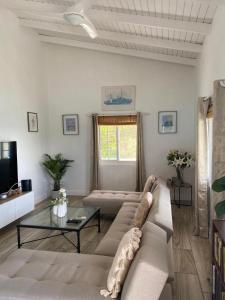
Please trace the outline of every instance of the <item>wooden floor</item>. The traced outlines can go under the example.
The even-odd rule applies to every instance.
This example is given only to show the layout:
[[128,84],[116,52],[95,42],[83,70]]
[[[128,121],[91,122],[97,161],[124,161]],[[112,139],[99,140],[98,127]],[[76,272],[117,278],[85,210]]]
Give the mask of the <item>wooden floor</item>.
[[193,236],[193,223],[194,225],[193,209],[189,207],[181,207],[180,209],[173,205],[174,236],[173,234],[174,259],[175,265],[175,282],[174,287],[176,300],[207,300],[211,299],[211,264],[211,256],[209,240]]
[[[175,272],[174,293],[174,300],[207,300],[211,299],[210,276],[210,248],[209,241],[192,235],[193,229],[193,210],[189,207],[181,207],[180,209],[173,205],[174,233],[173,239],[174,251]],[[97,228],[93,227],[85,230],[81,233],[81,253],[93,253],[95,248],[106,232],[111,224],[111,220],[104,218],[101,223],[101,234],[97,233]],[[9,254],[17,249],[17,243],[15,223],[14,223],[0,231],[0,261],[4,260]],[[70,252],[74,252],[74,247],[62,237],[56,237],[49,239],[40,241],[25,245],[24,247],[33,249],[57,251]],[[22,229],[21,231],[23,239],[34,239],[54,234],[54,232],[50,231],[49,232],[37,229]],[[40,204],[36,209],[36,211],[42,208],[49,203],[46,201]],[[80,199],[74,197],[70,199],[70,203],[76,203],[80,201]],[[70,238],[74,240],[74,234],[70,234]]]

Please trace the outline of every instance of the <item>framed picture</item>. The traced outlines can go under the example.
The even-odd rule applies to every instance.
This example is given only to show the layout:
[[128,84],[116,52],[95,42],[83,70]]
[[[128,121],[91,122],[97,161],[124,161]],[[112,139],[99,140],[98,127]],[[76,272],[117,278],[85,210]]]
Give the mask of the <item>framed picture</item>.
[[63,128],[63,134],[66,135],[79,135],[79,121],[78,114],[64,114],[63,116],[62,114]]
[[27,116],[28,128],[28,132],[38,132],[38,114],[33,112],[27,112]]
[[160,111],[158,114],[158,132],[161,134],[177,133],[177,111]]
[[102,110],[105,111],[134,111],[135,109],[136,86],[113,86],[109,87],[103,87],[102,90]]

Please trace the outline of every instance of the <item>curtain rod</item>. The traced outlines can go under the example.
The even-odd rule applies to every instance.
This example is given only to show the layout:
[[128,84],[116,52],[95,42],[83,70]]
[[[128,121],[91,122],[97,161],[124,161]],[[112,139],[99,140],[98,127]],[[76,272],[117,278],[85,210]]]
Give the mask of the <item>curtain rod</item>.
[[[109,113],[101,114],[103,113],[99,114],[97,113],[95,114],[101,117],[108,116],[132,116],[137,114],[137,112],[135,113],[121,113],[123,112],[119,113],[115,114],[117,113]],[[146,112],[139,112],[143,115],[150,115],[150,113]],[[91,116],[96,113],[89,113],[88,112],[87,116]]]

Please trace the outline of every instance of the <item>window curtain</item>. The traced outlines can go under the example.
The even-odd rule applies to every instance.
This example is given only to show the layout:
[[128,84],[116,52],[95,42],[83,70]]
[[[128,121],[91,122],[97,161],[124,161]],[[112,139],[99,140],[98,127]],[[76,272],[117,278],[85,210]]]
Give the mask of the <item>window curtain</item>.
[[91,156],[91,190],[98,189],[100,188],[99,183],[99,155],[98,136],[98,115],[96,114],[94,114],[91,116],[92,120],[92,137]]
[[137,127],[137,150],[136,169],[136,191],[143,191],[144,186],[146,179],[145,161],[144,156],[144,148],[143,135],[143,131],[142,116],[140,112],[138,112],[137,115],[137,123],[136,121]]
[[[214,82],[213,110],[213,156],[212,160],[213,168],[213,172],[212,181],[219,178],[225,176],[225,81],[219,80]],[[218,193],[212,192],[212,202],[211,209],[212,217],[214,218],[216,217],[214,208],[217,203],[225,199],[225,192]]]
[[195,235],[198,235],[202,237],[208,238],[209,230],[209,193],[208,170],[208,149],[207,126],[207,118],[208,112],[210,105],[211,100],[206,98],[198,98],[198,114],[197,133],[196,170],[196,191],[195,214]]

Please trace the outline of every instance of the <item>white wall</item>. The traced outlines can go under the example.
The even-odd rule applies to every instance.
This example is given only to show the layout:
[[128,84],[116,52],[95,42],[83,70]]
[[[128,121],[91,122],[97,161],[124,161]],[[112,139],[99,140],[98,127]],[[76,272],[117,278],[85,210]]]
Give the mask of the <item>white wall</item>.
[[[195,104],[197,93],[195,69],[191,67],[141,59],[74,48],[46,44],[46,68],[48,80],[49,132],[50,153],[61,152],[69,158],[75,160],[74,167],[70,169],[65,178],[65,186],[71,193],[82,194],[86,193],[89,181],[90,124],[89,114],[95,112],[100,113],[101,87],[107,85],[136,85],[137,93],[136,110],[149,114],[144,116],[144,133],[147,174],[153,173],[165,177],[175,175],[173,168],[167,166],[166,157],[167,153],[170,149],[179,148],[195,152]],[[158,135],[158,112],[163,110],[178,110],[178,133],[169,135]],[[61,115],[65,113],[78,113],[80,118],[80,136],[63,136]],[[193,182],[193,170],[186,170],[186,176]],[[113,178],[117,177],[118,173],[113,173]]]
[[220,79],[225,79],[225,21],[224,23],[225,17],[225,6],[221,6],[218,10],[215,16],[211,33],[209,35],[206,39],[203,49],[203,51],[198,68],[198,92],[199,96],[211,96],[213,92],[213,81]]
[[[45,89],[43,73],[43,49],[37,38],[36,33],[24,29],[19,26],[17,19],[12,13],[6,10],[0,9],[0,81],[0,140],[16,140],[18,149],[18,170],[19,180],[28,178],[32,178],[36,203],[46,197],[47,187],[46,180],[40,165],[41,155],[47,151],[47,139],[46,135],[47,125],[47,118],[45,104]],[[39,133],[28,133],[27,126],[27,111],[37,112],[39,116]]]

